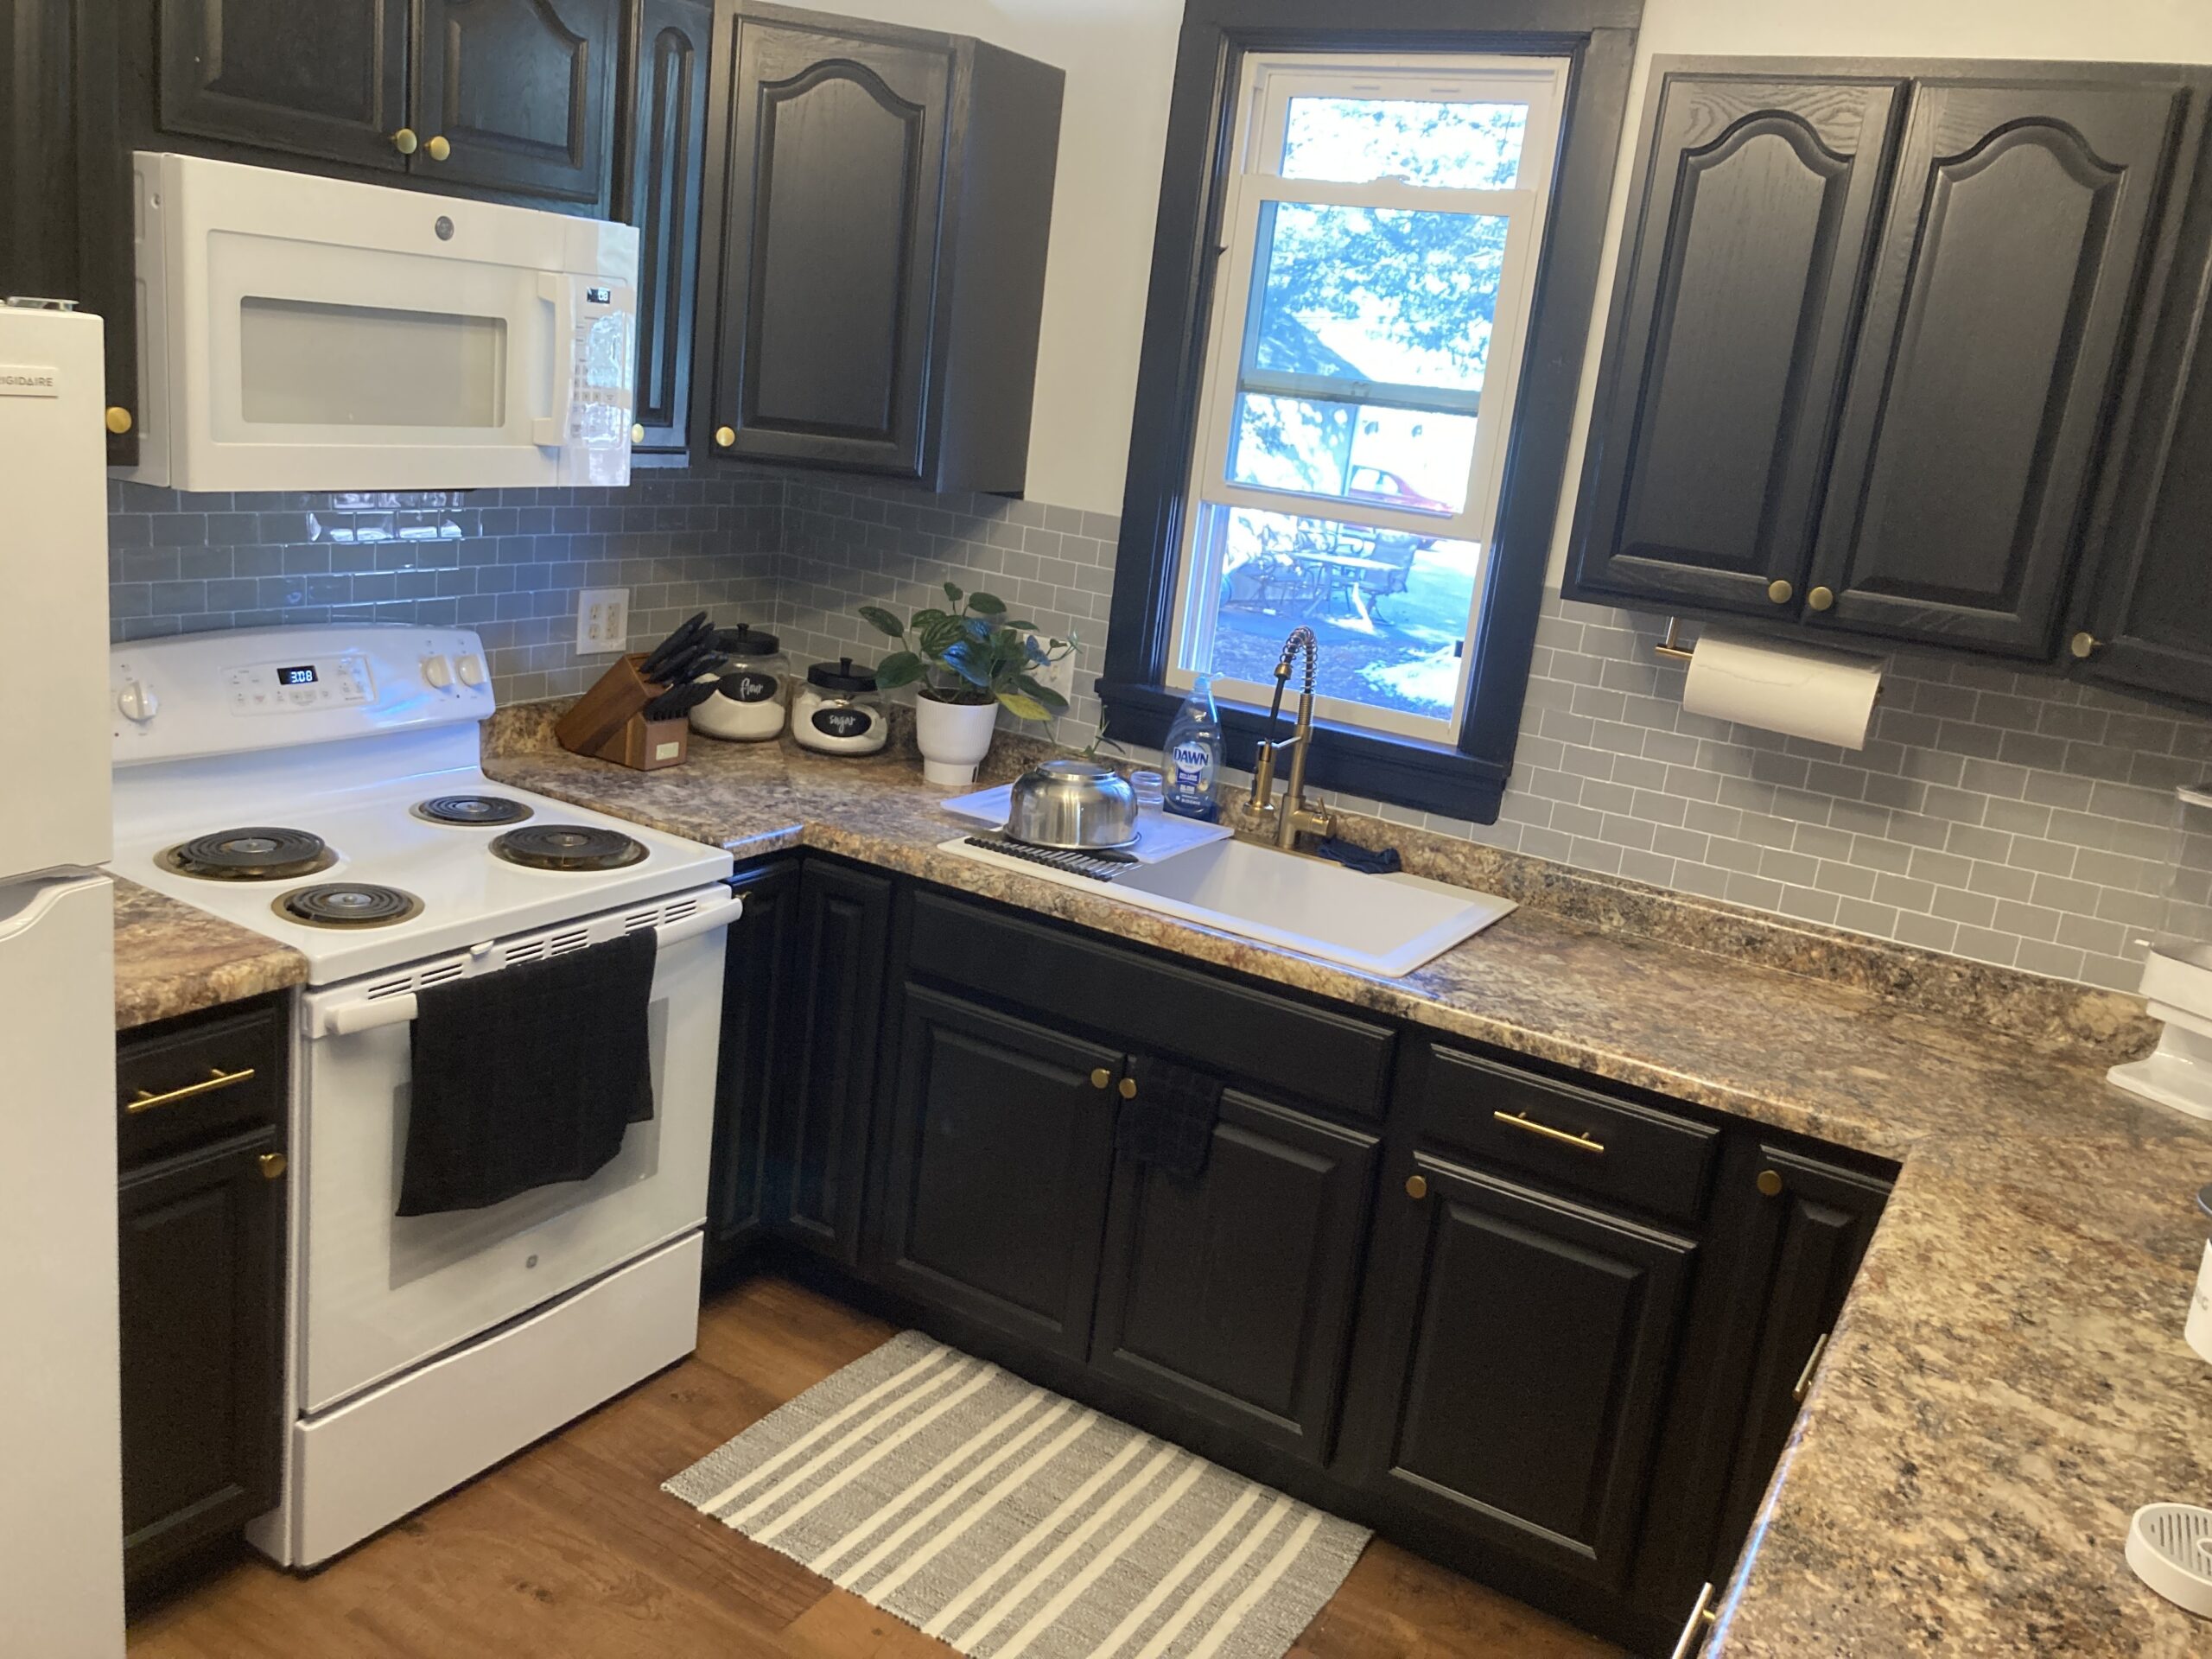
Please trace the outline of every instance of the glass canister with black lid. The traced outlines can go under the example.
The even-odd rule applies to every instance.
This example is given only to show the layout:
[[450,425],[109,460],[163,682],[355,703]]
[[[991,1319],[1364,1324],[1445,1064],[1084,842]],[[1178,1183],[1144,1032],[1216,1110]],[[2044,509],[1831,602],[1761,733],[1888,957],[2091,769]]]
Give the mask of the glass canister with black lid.
[[798,688],[792,706],[791,722],[794,739],[803,746],[823,753],[848,755],[872,754],[883,749],[888,738],[888,722],[885,702],[877,687],[874,671],[845,658],[835,663],[817,663],[808,670],[805,683]]
[[778,635],[741,625],[718,635],[715,647],[730,659],[716,675],[716,690],[690,711],[693,729],[715,738],[735,741],[762,741],[779,737],[786,724],[790,668]]

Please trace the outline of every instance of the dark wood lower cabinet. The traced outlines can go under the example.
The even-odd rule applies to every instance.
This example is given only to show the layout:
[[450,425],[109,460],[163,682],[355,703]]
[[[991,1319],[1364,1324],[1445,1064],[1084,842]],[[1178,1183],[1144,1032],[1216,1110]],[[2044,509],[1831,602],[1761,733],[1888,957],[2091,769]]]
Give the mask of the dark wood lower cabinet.
[[1379,1143],[1376,1136],[1303,1115],[1234,1088],[1225,1094],[1205,1170],[1188,1180],[1126,1156],[1116,1162],[1092,1363],[1097,1371],[1319,1466],[1328,1462],[1338,1420],[1353,1312]]
[[133,1170],[120,1185],[120,1309],[125,1576],[135,1581],[268,1510],[276,1501],[281,1436],[279,1400],[283,1325],[283,1192],[278,1133],[272,1126]]
[[1113,1088],[1122,1070],[1120,1054],[923,988],[909,988],[891,1122],[881,1276],[893,1287],[963,1313],[1061,1356],[1080,1359],[1088,1345],[1111,1158]]
[[1679,1337],[1679,1313],[1697,1244],[1637,1222],[1421,1157],[1385,1227],[1384,1255],[1373,1276],[1380,1338],[1388,1353],[1363,1428],[1364,1484],[1394,1501],[1608,1588],[1624,1583],[1638,1529],[1650,1452]]
[[707,1244],[710,1261],[724,1262],[758,1235],[766,1222],[766,1181],[774,1091],[786,1084],[801,867],[792,860],[748,869],[733,881],[743,907],[739,919],[728,931],[724,972],[721,1037],[718,1059],[714,1158],[709,1192]]

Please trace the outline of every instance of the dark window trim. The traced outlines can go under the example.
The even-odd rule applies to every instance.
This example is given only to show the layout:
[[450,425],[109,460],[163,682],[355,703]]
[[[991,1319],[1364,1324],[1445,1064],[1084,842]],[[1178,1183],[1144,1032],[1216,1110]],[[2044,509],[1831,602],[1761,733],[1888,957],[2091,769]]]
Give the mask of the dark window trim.
[[[1189,0],[1179,36],[1105,665],[1099,689],[1111,738],[1157,748],[1181,698],[1164,687],[1177,559],[1183,523],[1236,92],[1246,54],[1282,50],[1472,52],[1567,58],[1571,61],[1557,168],[1478,638],[1476,671],[1459,740],[1451,747],[1325,725],[1317,734],[1307,776],[1321,786],[1484,823],[1495,821],[1513,759],[1598,289],[1599,270],[1643,0],[1492,0],[1478,30],[1465,28],[1466,0],[1366,0],[1357,27],[1345,27],[1344,0]],[[1234,706],[1223,709],[1230,765],[1248,768],[1266,715]]]

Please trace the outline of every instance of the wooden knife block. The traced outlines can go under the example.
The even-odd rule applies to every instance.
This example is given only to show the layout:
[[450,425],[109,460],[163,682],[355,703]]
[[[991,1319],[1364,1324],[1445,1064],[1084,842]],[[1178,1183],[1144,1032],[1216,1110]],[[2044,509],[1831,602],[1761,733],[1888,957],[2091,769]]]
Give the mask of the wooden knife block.
[[645,657],[633,653],[620,659],[555,723],[555,738],[565,750],[638,770],[651,771],[682,764],[688,755],[689,721],[684,717],[652,721],[645,717],[645,706],[670,688],[645,679],[640,671]]

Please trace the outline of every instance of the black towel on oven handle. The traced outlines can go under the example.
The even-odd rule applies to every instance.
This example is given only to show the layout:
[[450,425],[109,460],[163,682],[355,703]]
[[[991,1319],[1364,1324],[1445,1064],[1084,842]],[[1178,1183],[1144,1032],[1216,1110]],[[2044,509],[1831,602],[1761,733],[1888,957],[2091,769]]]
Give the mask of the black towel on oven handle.
[[419,993],[411,1033],[411,1084],[398,1216],[481,1209],[537,1187],[587,1179],[617,1155],[629,1125],[653,1116],[647,1016],[658,950],[654,930],[645,929],[584,950],[435,987]]
[[1118,1152],[1182,1178],[1194,1178],[1202,1173],[1207,1160],[1224,1088],[1217,1078],[1169,1061],[1141,1056],[1132,1058],[1129,1073],[1136,1091],[1122,1103],[1116,1122],[1115,1142]]

